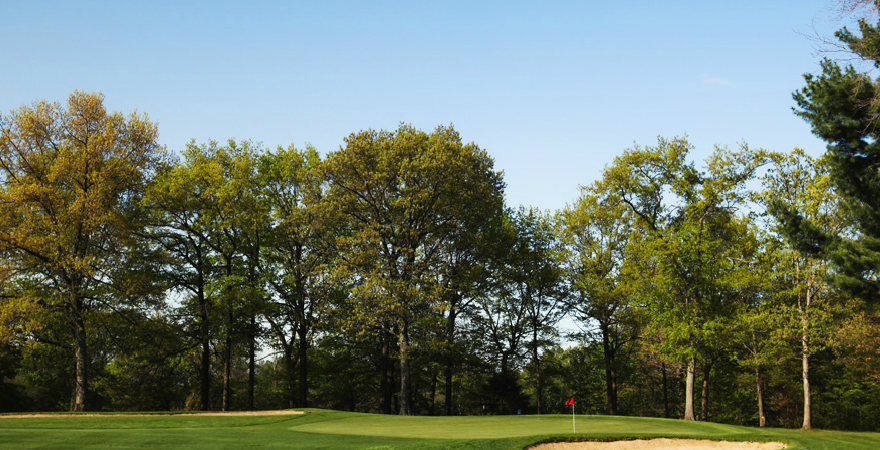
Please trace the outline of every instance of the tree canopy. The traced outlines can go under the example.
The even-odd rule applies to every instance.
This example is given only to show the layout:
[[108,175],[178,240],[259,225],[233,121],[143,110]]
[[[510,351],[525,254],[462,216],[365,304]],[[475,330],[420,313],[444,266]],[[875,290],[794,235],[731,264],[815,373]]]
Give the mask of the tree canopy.
[[139,202],[150,174],[163,157],[163,150],[156,142],[158,128],[143,115],[105,111],[102,95],[76,91],[70,95],[66,105],[44,102],[22,107],[0,119],[0,169],[3,175],[0,196],[0,244],[11,295],[4,301],[3,312],[19,330],[0,329],[0,338],[9,339],[13,331],[21,331],[35,339],[71,349],[74,356],[75,390],[72,409],[81,412],[89,407],[88,363],[88,330],[101,312],[116,308],[119,301],[145,300],[134,293],[152,280],[136,278],[144,245],[136,236],[144,224]]

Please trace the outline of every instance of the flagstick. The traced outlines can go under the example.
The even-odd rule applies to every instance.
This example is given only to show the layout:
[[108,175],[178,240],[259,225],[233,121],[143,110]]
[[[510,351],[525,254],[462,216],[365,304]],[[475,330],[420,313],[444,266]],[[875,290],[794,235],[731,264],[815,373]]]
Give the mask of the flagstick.
[[575,416],[575,407],[573,401],[572,403],[572,410],[573,428],[573,433],[576,433]]

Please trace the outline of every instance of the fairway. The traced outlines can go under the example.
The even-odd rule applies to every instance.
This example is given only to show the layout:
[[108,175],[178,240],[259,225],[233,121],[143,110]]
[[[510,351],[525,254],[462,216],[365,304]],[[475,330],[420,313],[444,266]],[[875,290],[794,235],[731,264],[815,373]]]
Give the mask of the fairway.
[[[489,439],[541,435],[553,435],[566,436],[572,433],[571,416],[555,415],[439,417],[390,416],[355,414],[341,419],[291,426],[292,430],[312,433],[372,436],[390,436],[438,439]],[[607,416],[580,416],[577,424],[579,432],[596,435],[631,435],[638,421],[638,432],[648,435],[685,436],[735,435],[739,433],[750,433],[751,429],[712,423],[688,423],[684,421],[611,417]]]
[[19,418],[0,418],[0,449],[207,449],[243,450],[248,449],[455,449],[518,450],[541,441],[571,439],[611,439],[645,437],[686,437],[702,439],[742,441],[783,441],[793,449],[830,450],[844,449],[865,450],[880,448],[880,433],[819,431],[807,432],[778,429],[762,429],[719,424],[662,419],[598,416],[577,416],[578,435],[571,433],[571,416],[559,415],[531,416],[411,417],[375,415],[308,409],[306,415],[236,416],[86,416]]

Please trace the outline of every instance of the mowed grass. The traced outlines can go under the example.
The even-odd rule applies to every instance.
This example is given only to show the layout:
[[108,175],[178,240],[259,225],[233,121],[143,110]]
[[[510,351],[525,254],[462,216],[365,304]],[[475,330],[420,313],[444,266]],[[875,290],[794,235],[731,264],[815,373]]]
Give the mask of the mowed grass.
[[646,418],[595,416],[577,416],[577,434],[572,433],[571,415],[525,416],[417,417],[386,416],[309,409],[306,415],[260,416],[131,416],[119,417],[81,416],[22,418],[0,418],[0,449],[196,449],[214,450],[279,449],[370,449],[374,450],[409,449],[452,449],[519,450],[529,445],[546,440],[614,439],[644,437],[685,437],[703,439],[749,441],[782,441],[794,449],[828,450],[847,449],[880,449],[880,433],[763,429],[708,423]]

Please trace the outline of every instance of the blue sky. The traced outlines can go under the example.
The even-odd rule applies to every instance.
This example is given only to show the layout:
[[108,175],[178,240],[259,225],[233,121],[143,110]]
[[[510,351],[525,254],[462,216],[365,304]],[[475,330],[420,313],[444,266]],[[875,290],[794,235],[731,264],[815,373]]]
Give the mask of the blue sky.
[[463,137],[487,150],[505,173],[508,203],[556,210],[577,199],[579,187],[599,178],[602,168],[627,147],[655,144],[657,136],[688,135],[696,148],[694,159],[701,160],[717,145],[737,146],[739,142],[782,152],[798,146],[817,156],[825,146],[811,135],[807,124],[792,114],[792,92],[803,86],[803,73],[819,71],[820,55],[811,34],[829,35],[847,22],[839,20],[834,0],[624,2],[562,1],[528,2],[509,1],[195,2],[174,1],[52,2],[0,2],[0,112],[40,99],[63,101],[73,89],[103,92],[108,109],[146,112],[159,126],[161,143],[178,150],[190,140],[253,139],[269,146],[312,143],[322,154],[339,148],[347,134],[363,129],[394,129],[401,121],[429,131],[439,124],[453,124]]

